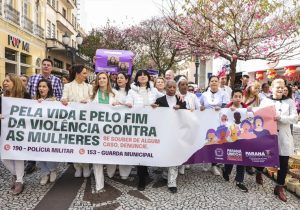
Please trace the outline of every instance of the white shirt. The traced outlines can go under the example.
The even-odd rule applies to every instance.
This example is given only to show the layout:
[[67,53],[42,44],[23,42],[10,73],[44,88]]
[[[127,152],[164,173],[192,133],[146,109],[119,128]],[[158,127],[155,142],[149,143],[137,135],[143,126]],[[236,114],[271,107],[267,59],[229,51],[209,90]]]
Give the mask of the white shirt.
[[200,104],[198,99],[196,95],[192,93],[188,92],[187,93],[186,95],[182,95],[184,98],[185,103],[186,101],[186,108],[189,109],[196,110],[200,109]]
[[125,88],[120,88],[120,89],[115,91],[118,93],[116,98],[117,102],[124,104],[126,103],[126,98],[128,93],[126,92]]
[[209,90],[205,92],[201,95],[200,102],[201,106],[203,106],[207,109],[213,109],[217,107],[222,107],[222,104],[228,104],[229,102],[229,98],[227,97],[227,93],[221,90],[216,91],[218,92],[213,93]]
[[83,100],[85,100],[90,101],[92,94],[92,86],[84,82],[79,84],[75,81],[77,80],[73,80],[73,81],[64,85],[63,94],[62,99],[66,99],[70,102],[79,102]]
[[166,99],[170,108],[172,108],[176,105],[177,99],[176,101],[176,96],[170,96],[166,95]]
[[228,100],[230,101],[231,96],[232,92],[232,89],[228,86],[224,85],[224,87],[219,87],[219,90],[221,90],[227,93]]
[[260,92],[259,94],[259,98],[261,102],[264,98],[269,98],[271,95],[271,93]]

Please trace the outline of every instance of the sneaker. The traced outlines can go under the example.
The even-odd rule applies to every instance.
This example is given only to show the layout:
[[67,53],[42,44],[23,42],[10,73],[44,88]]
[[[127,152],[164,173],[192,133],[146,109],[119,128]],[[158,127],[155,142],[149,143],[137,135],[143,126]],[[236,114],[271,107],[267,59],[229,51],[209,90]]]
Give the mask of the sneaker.
[[177,193],[177,187],[170,187],[168,188],[171,193]]
[[28,161],[27,166],[26,164],[25,172],[26,174],[30,174],[34,172],[36,169],[36,162],[32,161]]
[[253,167],[249,166],[246,167],[246,171],[250,176],[251,174],[251,176],[255,174],[255,169]]
[[263,180],[262,173],[257,173],[256,176],[256,183],[260,185],[263,185]]
[[185,170],[185,166],[183,165],[181,166],[179,166],[178,170],[179,174],[184,175]]
[[15,185],[15,187],[12,192],[13,195],[17,195],[23,192],[24,188],[24,187],[23,183],[19,182],[16,182]]
[[53,181],[54,183],[57,177],[57,173],[55,171],[51,171],[50,174],[50,180],[51,184]]
[[229,175],[226,173],[225,172],[223,169],[222,174],[222,175],[225,181],[229,181]]
[[122,181],[123,180],[127,180],[128,176],[121,176]]
[[41,180],[40,181],[40,185],[42,185],[42,186],[47,184],[49,180],[49,176],[47,174],[46,176],[42,176]]
[[89,169],[89,164],[88,166],[84,166],[83,169],[83,176],[86,178],[90,176],[91,172],[90,167]]
[[236,186],[243,192],[248,192],[248,190],[243,183],[236,183]]
[[76,169],[74,176],[75,177],[81,177],[82,175],[82,169],[80,168],[81,169]]
[[210,168],[210,164],[206,163],[201,164],[202,166],[202,168],[204,172],[208,172]]
[[214,175],[219,176],[221,175],[219,170],[218,170],[217,166],[212,166],[211,169],[211,171]]

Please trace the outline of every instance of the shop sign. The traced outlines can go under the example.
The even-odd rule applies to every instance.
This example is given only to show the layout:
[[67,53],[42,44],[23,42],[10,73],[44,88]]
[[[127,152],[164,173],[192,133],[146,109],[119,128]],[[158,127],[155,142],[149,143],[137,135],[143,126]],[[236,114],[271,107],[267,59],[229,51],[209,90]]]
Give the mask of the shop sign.
[[25,41],[13,36],[9,35],[8,36],[8,45],[10,45],[14,47],[19,49],[20,48],[24,51],[29,52],[29,48],[30,46],[28,42],[25,42]]

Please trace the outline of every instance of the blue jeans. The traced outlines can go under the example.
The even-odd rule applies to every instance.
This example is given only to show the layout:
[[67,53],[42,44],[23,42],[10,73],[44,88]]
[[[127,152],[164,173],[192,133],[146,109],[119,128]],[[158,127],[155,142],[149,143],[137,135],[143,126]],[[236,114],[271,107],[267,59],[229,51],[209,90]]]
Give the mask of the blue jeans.
[[41,176],[46,176],[50,174],[50,172],[55,171],[58,165],[58,163],[56,162],[46,162],[42,161],[44,162],[39,162],[39,165],[41,169]]

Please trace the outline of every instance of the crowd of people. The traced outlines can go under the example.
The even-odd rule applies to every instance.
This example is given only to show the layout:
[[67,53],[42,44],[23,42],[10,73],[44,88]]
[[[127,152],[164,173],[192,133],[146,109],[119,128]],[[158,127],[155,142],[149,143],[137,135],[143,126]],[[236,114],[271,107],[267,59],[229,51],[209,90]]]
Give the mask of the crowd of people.
[[[113,106],[122,105],[130,108],[150,106],[155,107],[168,107],[172,109],[187,109],[192,111],[197,110],[213,109],[217,111],[225,107],[233,109],[274,105],[276,109],[276,115],[274,119],[277,123],[278,127],[279,158],[280,166],[274,194],[283,201],[287,201],[283,188],[288,169],[289,156],[293,155],[294,151],[292,134],[290,125],[297,122],[298,118],[297,108],[300,107],[297,101],[300,97],[294,85],[291,89],[282,79],[274,79],[271,86],[267,83],[261,84],[256,81],[249,82],[249,75],[245,74],[241,77],[242,83],[240,88],[232,90],[227,84],[226,75],[211,76],[206,90],[202,93],[189,84],[188,79],[184,76],[175,76],[173,70],[168,70],[163,77],[157,77],[154,81],[146,70],[138,70],[132,82],[130,77],[123,72],[110,75],[104,72],[98,73],[95,79],[90,84],[86,83],[89,71],[82,65],[73,66],[69,77],[59,78],[51,74],[53,64],[51,60],[45,58],[42,62],[42,73],[29,77],[12,74],[7,74],[3,83],[3,92],[0,98],[0,105],[2,96],[20,98],[42,101],[61,101],[65,106],[70,102],[88,103],[109,104]],[[12,176],[11,188],[14,195],[20,194],[24,188],[24,171],[28,174],[35,171],[37,163],[31,160],[26,161],[26,168],[23,160],[1,160]],[[104,189],[104,165],[100,163],[91,166],[87,163],[74,163],[75,177],[89,177],[93,171],[96,185],[96,192]],[[251,175],[255,175],[257,184],[263,185],[262,168],[246,167],[238,164],[235,177],[236,185],[242,192],[249,192],[243,181],[246,172]],[[177,193],[177,185],[176,181],[178,174],[184,174],[189,165],[165,168],[162,176],[167,179],[168,188],[171,193]],[[38,164],[41,169],[41,177],[40,184],[45,185],[49,182],[55,182],[57,175],[57,169],[58,163],[52,162],[39,162]],[[225,181],[229,181],[229,177],[233,166],[226,164],[222,171],[217,162],[202,166],[204,171],[210,170],[212,174],[218,176],[222,175]],[[113,177],[118,166],[121,179],[127,179],[134,166],[126,165],[105,165],[108,177]],[[137,166],[138,184],[137,188],[142,191],[146,186],[146,179],[149,174],[147,166]]]

